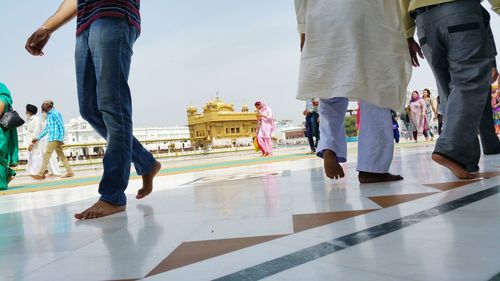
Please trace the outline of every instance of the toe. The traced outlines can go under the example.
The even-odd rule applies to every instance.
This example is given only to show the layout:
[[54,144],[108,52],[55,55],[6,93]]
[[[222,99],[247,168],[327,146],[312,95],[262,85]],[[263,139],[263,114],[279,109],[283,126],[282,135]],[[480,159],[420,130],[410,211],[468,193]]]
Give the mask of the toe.
[[84,219],[91,219],[93,215],[93,212],[91,211],[84,213]]

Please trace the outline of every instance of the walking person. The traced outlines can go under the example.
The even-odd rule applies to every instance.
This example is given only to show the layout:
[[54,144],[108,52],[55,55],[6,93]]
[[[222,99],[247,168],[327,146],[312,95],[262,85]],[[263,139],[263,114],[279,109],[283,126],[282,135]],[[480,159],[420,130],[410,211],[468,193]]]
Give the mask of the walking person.
[[320,131],[321,135],[317,150],[318,156],[323,158],[326,176],[333,179],[345,177],[341,162],[346,162],[347,148],[344,120],[350,99],[359,100],[360,106],[360,127],[357,168],[359,182],[364,183],[403,180],[401,176],[389,173],[394,151],[393,130],[391,119],[391,109],[399,110],[403,105],[411,71],[409,56],[403,49],[406,43],[401,25],[398,2],[394,1],[295,0],[296,12],[300,37],[301,58],[297,99],[319,98]]
[[319,103],[318,99],[308,99],[306,102],[306,108],[303,113],[305,117],[305,127],[306,131],[305,133],[309,143],[310,149],[310,153],[313,154],[315,153],[320,138],[319,125],[318,103]]
[[498,89],[497,88],[496,92],[492,97],[491,105],[493,110],[494,123],[496,134],[500,134],[500,90]]
[[31,175],[32,178],[39,180],[45,179],[49,161],[54,151],[55,151],[58,157],[63,163],[63,164],[66,169],[66,174],[61,177],[66,178],[73,177],[74,174],[68,161],[63,151],[62,147],[64,144],[65,130],[62,116],[54,107],[54,103],[50,100],[43,101],[42,107],[47,113],[47,118],[46,125],[42,132],[38,136],[32,140],[32,144],[35,145],[48,134],[48,142],[46,150],[43,157],[43,162],[37,175]]
[[[47,172],[46,176],[49,177],[56,176],[60,176],[62,175],[60,171],[59,164],[56,154],[52,153],[48,163]],[[48,138],[43,138],[38,142],[38,146],[40,147],[42,154],[42,162],[43,160],[43,155],[47,152],[48,142]],[[42,130],[45,129],[47,122],[47,113],[43,107],[41,107],[42,111]]]
[[391,111],[391,118],[393,126],[393,133],[395,142],[398,143],[400,142],[400,138],[399,125],[397,121],[397,119],[398,117],[396,112],[392,110]]
[[425,103],[423,99],[422,100],[418,92],[419,91],[413,91],[411,95],[410,106],[409,104],[410,110],[410,118],[413,136],[414,142],[417,143],[418,141],[418,134],[422,132],[424,136],[427,140],[427,133],[425,129]]
[[42,131],[43,126],[41,118],[37,115],[38,109],[35,105],[27,104],[26,107],[26,117],[27,115],[26,126],[25,145],[28,151],[27,156],[27,160],[26,171],[28,175],[33,176],[37,175],[41,168],[43,160],[43,150],[42,152],[43,145],[39,144],[40,143],[33,144],[32,140],[39,136]]
[[406,138],[407,141],[410,141],[412,138],[412,134],[410,118],[410,109],[409,105],[405,107],[404,108],[404,109],[400,111],[400,119],[403,126],[402,133],[403,137]]
[[[456,176],[461,179],[469,179],[475,177],[470,173],[479,171],[480,148],[477,134],[481,117],[486,103],[494,60],[494,55],[487,26],[485,22],[481,4],[479,0],[459,0],[451,1],[433,0],[429,1],[419,0],[399,0],[403,11],[409,52],[414,66],[419,67],[419,59],[425,56],[435,76],[437,82],[444,119],[444,128],[436,144],[432,157],[435,162],[447,168]],[[489,0],[497,14],[500,10],[500,3],[496,0]],[[418,43],[414,39],[415,26],[418,33]]]
[[271,109],[265,102],[261,101],[255,102],[255,106],[258,110],[257,115],[258,123],[257,130],[257,134],[258,142],[264,152],[262,156],[266,157],[267,156],[272,156],[272,132],[276,129]]
[[443,116],[441,108],[442,106],[440,102],[440,98],[439,96],[436,98],[437,102],[437,112],[436,116],[438,123],[438,134],[441,135],[443,126]]
[[495,122],[500,122],[500,120],[495,121],[495,115],[500,115],[500,99],[497,101],[492,100],[492,95],[488,95],[487,103],[480,121],[479,133],[482,147],[483,155],[493,155],[500,154],[500,141],[497,135],[495,128]]
[[94,205],[82,212],[74,215],[78,219],[91,219],[109,215],[126,210],[127,199],[125,193],[130,175],[130,164],[133,163],[138,174],[142,176],[143,184],[135,198],[141,199],[150,194],[153,188],[153,179],[162,166],[141,144],[132,134],[132,101],[128,80],[134,43],[139,35],[141,27],[140,0],[107,1],[91,0],[64,0],[58,10],[27,40],[26,47],[29,53],[36,56],[43,55],[43,50],[52,33],[76,16],[76,42],[75,59],[78,96],[81,116],[108,142],[103,161],[104,171],[99,187],[100,198]]
[[425,123],[424,128],[427,133],[427,136],[430,136],[430,141],[433,141],[434,135],[432,131],[432,127],[431,124],[433,113],[435,117],[437,113],[436,107],[432,98],[430,90],[426,88],[426,89],[423,90],[423,96],[422,98],[425,103]]
[[[8,185],[13,179],[16,175],[16,172],[10,167],[17,166],[18,162],[18,139],[17,128],[9,129],[4,128],[0,128],[0,190],[4,190],[8,189]],[[0,118],[11,108],[13,103],[11,94],[8,88],[4,83],[0,82]]]

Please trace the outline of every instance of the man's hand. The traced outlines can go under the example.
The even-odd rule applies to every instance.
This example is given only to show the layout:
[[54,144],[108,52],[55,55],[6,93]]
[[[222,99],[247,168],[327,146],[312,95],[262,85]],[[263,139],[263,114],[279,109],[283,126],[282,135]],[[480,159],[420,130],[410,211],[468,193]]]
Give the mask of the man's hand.
[[499,77],[498,69],[495,67],[493,67],[492,72],[492,81],[491,79],[492,83],[491,81],[492,84],[496,82]]
[[301,33],[300,36],[300,51],[302,52],[305,42],[305,33]]
[[42,56],[44,55],[43,50],[49,39],[50,39],[51,31],[46,28],[41,28],[37,29],[28,39],[25,46],[26,50],[32,55],[37,56]]
[[421,59],[425,59],[424,58],[420,45],[412,38],[408,38],[408,46],[411,58],[412,65],[415,67],[419,67],[420,66],[418,56],[420,56]]
[[306,110],[303,111],[303,115],[306,116],[310,114],[311,112],[310,111],[306,109]]
[[33,144],[30,144],[28,147],[28,151],[31,152],[33,149]]
[[63,0],[60,6],[53,16],[50,17],[45,23],[28,38],[25,48],[29,53],[35,56],[43,56],[43,49],[47,43],[50,37],[51,33],[55,31],[60,27],[72,19],[77,15],[77,0]]

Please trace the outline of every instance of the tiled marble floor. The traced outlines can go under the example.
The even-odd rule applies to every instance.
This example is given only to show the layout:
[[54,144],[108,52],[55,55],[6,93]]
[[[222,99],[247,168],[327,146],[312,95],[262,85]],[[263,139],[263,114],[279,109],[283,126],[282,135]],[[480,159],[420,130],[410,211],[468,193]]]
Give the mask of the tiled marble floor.
[[[155,193],[140,202],[130,195],[127,212],[100,219],[80,222],[73,220],[73,215],[95,201],[97,186],[92,179],[75,179],[62,183],[46,182],[61,188],[39,192],[0,195],[0,280],[224,280],[495,280],[494,276],[500,273],[500,156],[490,156],[482,158],[483,177],[473,181],[458,181],[447,171],[429,160],[431,146],[401,148],[396,151],[392,171],[406,176],[403,182],[359,185],[353,156],[345,166],[348,177],[339,181],[331,181],[323,176],[321,160],[303,155],[282,155],[272,159],[223,164],[171,173],[164,170],[155,182]],[[132,196],[140,186],[140,180],[133,179],[127,192]],[[22,184],[26,190],[41,188],[39,184]]]

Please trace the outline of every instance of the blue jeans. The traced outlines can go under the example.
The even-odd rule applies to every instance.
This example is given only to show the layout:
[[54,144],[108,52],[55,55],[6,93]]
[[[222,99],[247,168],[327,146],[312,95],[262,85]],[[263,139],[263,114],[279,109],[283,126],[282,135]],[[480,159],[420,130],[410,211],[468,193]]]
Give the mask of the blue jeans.
[[[311,151],[316,151],[316,150],[320,136],[319,133],[319,127],[318,120],[319,114],[315,112],[313,112],[305,117],[305,127],[306,131],[305,134],[308,139]],[[316,140],[314,142],[313,136]]]
[[124,191],[127,187],[129,179],[131,162],[133,162],[139,176],[153,171],[156,161],[150,152],[145,149],[133,135],[131,93],[127,82],[130,68],[133,45],[138,36],[138,31],[126,19],[109,17],[96,20],[92,25],[76,38],[75,58],[78,96],[81,116],[108,142],[103,161],[104,171],[99,187],[100,200],[108,202],[114,205],[125,205],[127,201]]

